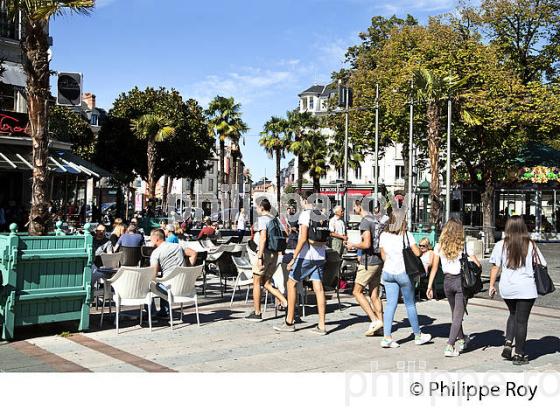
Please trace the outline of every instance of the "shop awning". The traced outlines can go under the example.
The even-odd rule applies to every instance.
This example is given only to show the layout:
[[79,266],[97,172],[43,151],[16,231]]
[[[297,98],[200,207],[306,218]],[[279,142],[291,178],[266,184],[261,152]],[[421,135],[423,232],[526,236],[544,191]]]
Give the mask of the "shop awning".
[[[64,173],[76,175],[82,175],[88,177],[94,178],[111,177],[110,173],[83,159],[66,150],[49,149],[48,166],[49,172],[60,174]],[[9,170],[32,171],[32,155],[30,147],[0,144],[0,171],[5,170]]]
[[18,87],[25,88],[26,86],[26,75],[23,69],[22,65],[11,62],[5,61],[3,64],[4,72],[0,78],[0,82]]

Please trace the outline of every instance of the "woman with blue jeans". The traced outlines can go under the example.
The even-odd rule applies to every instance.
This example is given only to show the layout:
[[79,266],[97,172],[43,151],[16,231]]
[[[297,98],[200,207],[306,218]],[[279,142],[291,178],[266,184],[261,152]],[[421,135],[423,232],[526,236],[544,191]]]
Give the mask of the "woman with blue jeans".
[[385,232],[381,233],[379,245],[384,263],[382,276],[387,300],[384,315],[384,337],[380,345],[385,348],[396,348],[400,345],[392,339],[392,324],[398,303],[399,291],[402,293],[407,312],[408,319],[415,336],[415,344],[421,345],[431,341],[431,334],[421,334],[416,307],[414,292],[414,287],[406,271],[403,255],[404,235],[408,235],[408,241],[415,254],[419,257],[421,253],[412,234],[406,232],[406,220],[403,216],[401,219],[395,210],[391,215]]

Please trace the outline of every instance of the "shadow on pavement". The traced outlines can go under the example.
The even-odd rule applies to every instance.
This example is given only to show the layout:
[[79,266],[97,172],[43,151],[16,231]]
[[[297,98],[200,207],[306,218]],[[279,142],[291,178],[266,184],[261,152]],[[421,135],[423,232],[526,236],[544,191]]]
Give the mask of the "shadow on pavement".
[[529,360],[534,360],[540,357],[545,356],[551,354],[560,353],[560,338],[553,336],[546,336],[540,339],[533,339],[527,340],[525,347],[526,354],[529,356]]

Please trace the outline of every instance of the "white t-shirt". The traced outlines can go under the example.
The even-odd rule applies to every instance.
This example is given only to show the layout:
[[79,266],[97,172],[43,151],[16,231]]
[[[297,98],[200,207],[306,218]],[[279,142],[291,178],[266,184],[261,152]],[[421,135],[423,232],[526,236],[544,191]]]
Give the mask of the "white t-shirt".
[[260,242],[260,232],[267,229],[267,224],[274,219],[273,218],[270,214],[263,214],[265,215],[260,215],[257,220],[255,233],[254,237],[254,241],[257,245],[257,247],[259,246]]
[[[495,244],[489,262],[501,268],[501,272],[499,284],[499,288],[500,294],[503,299],[534,299],[538,296],[536,288],[532,263],[534,248],[530,243],[524,266],[514,270],[507,267],[507,253],[504,249],[504,241],[502,240]],[[546,262],[540,250],[538,250],[539,256],[542,264],[546,266]]]
[[336,216],[335,216],[329,220],[329,231],[333,233],[336,233],[341,235],[345,235],[346,231],[344,221]]
[[[463,252],[460,253],[457,258],[451,260],[446,257],[443,252],[439,243],[438,243],[434,249],[434,253],[439,256],[442,269],[443,273],[454,275],[459,275],[461,272],[461,266],[460,259]],[[472,257],[473,254],[471,246],[467,245],[467,256]]]
[[[380,235],[379,244],[380,249],[383,249],[385,255],[385,259],[383,267],[383,271],[388,273],[397,275],[406,272],[403,255],[403,235],[398,235],[388,232],[384,232]],[[416,244],[416,241],[411,233],[407,232],[408,239],[411,246]]]
[[237,229],[240,230],[245,230],[245,228],[246,222],[244,213],[240,213],[237,222]]
[[[307,260],[320,261],[325,260],[326,252],[326,244],[310,244],[307,241],[303,246],[301,251],[298,256],[298,259],[303,259]],[[311,219],[311,210],[304,210],[300,215],[297,223],[301,226],[305,226],[309,227]],[[301,228],[300,230],[300,236],[301,234]]]

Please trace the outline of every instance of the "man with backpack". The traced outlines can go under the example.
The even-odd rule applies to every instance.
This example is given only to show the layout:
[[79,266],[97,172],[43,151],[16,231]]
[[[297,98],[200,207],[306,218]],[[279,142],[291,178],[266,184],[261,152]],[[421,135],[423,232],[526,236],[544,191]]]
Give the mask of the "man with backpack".
[[[353,207],[354,213],[361,216],[362,220],[359,226],[361,234],[361,242],[349,244],[348,249],[358,249],[362,250],[362,254],[360,258],[353,291],[354,296],[361,307],[371,320],[371,322],[364,336],[372,336],[378,331],[383,328],[383,307],[379,292],[379,288],[383,264],[379,248],[379,238],[388,219],[386,215],[382,215],[377,206],[374,215],[370,214],[362,205],[362,200],[356,200]],[[364,288],[369,287],[371,303],[364,294]]]
[[265,198],[260,203],[257,208],[259,215],[256,225],[255,235],[253,240],[257,245],[256,260],[253,264],[253,297],[254,311],[244,318],[249,321],[258,322],[262,321],[261,302],[261,285],[278,299],[284,307],[287,305],[286,299],[282,293],[272,285],[272,278],[278,266],[278,259],[279,253],[283,252],[286,248],[286,240],[283,229],[278,218],[271,215],[271,205],[269,200]]
[[326,311],[326,299],[322,284],[326,255],[326,244],[330,235],[328,217],[308,203],[307,198],[304,198],[304,208],[299,217],[299,233],[298,242],[294,251],[293,256],[287,267],[290,272],[287,286],[288,296],[288,311],[283,324],[273,326],[276,331],[285,332],[295,332],[295,311],[297,295],[297,284],[305,280],[310,280],[313,285],[313,289],[316,295],[319,318],[319,324],[312,330],[319,335],[326,335],[325,319]]

